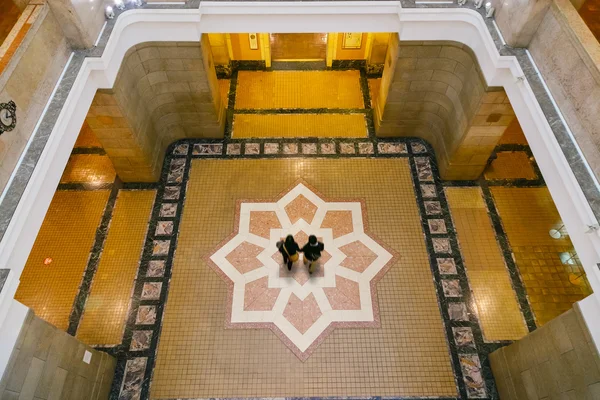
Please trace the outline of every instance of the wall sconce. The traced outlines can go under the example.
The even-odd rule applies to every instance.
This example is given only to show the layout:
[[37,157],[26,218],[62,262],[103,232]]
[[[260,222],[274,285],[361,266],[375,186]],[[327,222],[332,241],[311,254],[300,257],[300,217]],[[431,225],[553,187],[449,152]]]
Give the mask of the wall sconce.
[[562,264],[567,265],[576,265],[576,261],[577,253],[564,252],[559,255]]
[[485,5],[486,16],[487,18],[491,18],[493,15],[495,10],[492,6],[491,2],[487,2]]
[[108,19],[113,19],[115,15],[115,14],[112,7],[111,6],[107,6],[105,10],[105,17]]
[[117,9],[122,10],[126,9],[125,8],[125,6],[123,0],[115,0],[114,3]]
[[481,8],[483,4],[483,0],[475,0],[474,2],[476,10],[477,9]]

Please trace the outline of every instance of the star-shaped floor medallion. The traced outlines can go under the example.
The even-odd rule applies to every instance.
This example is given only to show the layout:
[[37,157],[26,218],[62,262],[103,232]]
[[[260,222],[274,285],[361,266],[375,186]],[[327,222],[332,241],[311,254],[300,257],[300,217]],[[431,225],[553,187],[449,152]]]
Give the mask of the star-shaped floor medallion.
[[[229,296],[230,304],[227,326],[237,328],[270,328],[303,362],[334,327],[363,327],[380,325],[375,284],[391,265],[394,254],[366,232],[365,207],[362,201],[330,201],[318,195],[304,183],[299,183],[274,202],[239,201],[236,215],[237,231],[209,257],[211,265],[230,285]],[[326,248],[311,275],[301,259],[288,271],[276,246],[276,242],[291,233],[301,247],[306,243],[310,234],[316,235]]]

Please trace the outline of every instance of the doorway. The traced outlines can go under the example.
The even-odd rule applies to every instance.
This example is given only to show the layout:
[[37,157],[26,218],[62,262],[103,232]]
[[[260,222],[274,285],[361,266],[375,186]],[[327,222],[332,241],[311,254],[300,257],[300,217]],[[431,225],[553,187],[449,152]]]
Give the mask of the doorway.
[[273,61],[320,61],[326,59],[327,49],[327,33],[276,33],[270,35],[271,56]]

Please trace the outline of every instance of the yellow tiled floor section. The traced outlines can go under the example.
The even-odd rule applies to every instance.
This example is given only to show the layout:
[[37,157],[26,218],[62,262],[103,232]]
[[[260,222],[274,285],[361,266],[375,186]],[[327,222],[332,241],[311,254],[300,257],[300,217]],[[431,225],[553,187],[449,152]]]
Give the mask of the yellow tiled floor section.
[[522,144],[527,145],[528,143],[525,136],[523,131],[516,117],[510,124],[505,131],[503,135],[498,142],[498,144]]
[[[296,396],[442,396],[453,397],[457,395],[443,326],[436,297],[407,159],[279,159],[272,160],[193,160],[169,291],[151,389],[151,398],[257,397]],[[267,199],[275,197],[295,183],[298,178],[303,178],[325,196],[333,198],[364,198],[367,206],[368,225],[372,233],[401,256],[377,285],[382,326],[378,328],[335,329],[303,364],[271,331],[264,329],[226,329],[227,301],[227,284],[205,263],[205,259],[233,230],[236,199]]]
[[536,179],[536,175],[527,154],[521,151],[517,151],[515,152],[501,152],[497,153],[497,157],[485,171],[485,178],[490,180],[497,179],[513,179],[522,178],[531,180]]
[[225,108],[227,108],[228,104],[228,98],[230,86],[230,80],[226,79],[219,79],[218,81],[221,100],[221,101]]
[[[15,297],[19,301],[34,310],[37,316],[64,330],[68,328],[68,320],[88,259],[101,218],[109,195],[109,191],[62,191],[56,192],[40,230],[21,277],[21,281]],[[48,265],[43,264],[46,258],[51,258],[52,262]]]
[[315,108],[364,108],[364,103],[360,85],[360,72],[355,71],[275,71],[271,72],[253,71],[239,71],[236,93],[235,109],[253,109],[302,108],[306,109]]
[[76,154],[71,155],[61,179],[60,183],[87,183],[91,184],[108,183],[114,182],[116,175],[113,165],[108,156],[92,154]]
[[236,114],[234,118],[232,137],[239,138],[310,137],[344,137],[348,138],[367,137],[366,123],[364,114],[270,114],[266,115],[250,114]]
[[459,243],[471,289],[473,292],[484,337],[487,341],[508,340],[517,340],[525,336],[528,332],[517,301],[516,295],[512,287],[511,280],[493,230],[489,216],[479,188],[446,188],[446,194],[452,216],[457,232]]
[[542,325],[571,308],[573,303],[582,299],[591,293],[591,289],[584,276],[577,279],[576,277],[584,272],[581,265],[563,265],[560,259],[560,252],[575,252],[569,237],[554,239],[549,236],[549,230],[563,225],[547,188],[513,188],[495,187],[491,189],[500,216],[511,246],[534,312],[538,325]]
[[84,121],[78,137],[74,146],[74,148],[78,148],[85,147],[83,148],[96,147],[102,147],[101,143],[98,140],[96,136],[86,121]]
[[132,291],[147,230],[152,207],[156,194],[154,190],[140,191],[120,190],[118,196],[100,261],[77,333],[77,337],[86,344],[95,345],[115,345],[121,343]]

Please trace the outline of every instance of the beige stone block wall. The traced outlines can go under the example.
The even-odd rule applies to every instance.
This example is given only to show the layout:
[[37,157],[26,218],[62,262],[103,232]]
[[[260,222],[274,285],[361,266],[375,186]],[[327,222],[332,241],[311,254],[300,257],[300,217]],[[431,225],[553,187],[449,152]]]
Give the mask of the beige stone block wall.
[[16,53],[0,76],[0,104],[13,100],[17,106],[17,124],[15,130],[0,135],[0,190],[3,190],[23,151],[58,79],[68,59],[71,50],[63,34],[59,23],[52,13],[45,7],[30,30]]
[[[26,321],[22,328],[6,369],[0,381],[0,399],[34,399],[44,400],[48,399],[77,400],[81,399],[98,400],[108,399],[117,360],[107,354],[95,350],[39,318],[30,311]],[[83,358],[86,350],[92,354],[89,364],[84,362]]]
[[103,90],[96,93],[87,116],[86,121],[102,145],[113,164],[121,180],[128,182],[153,182],[159,179],[162,160],[156,145],[157,137],[150,118],[139,96],[132,95],[133,91],[126,92],[122,87],[116,92]]
[[598,118],[600,110],[600,45],[568,0],[555,0],[543,19],[529,46],[529,50],[585,157],[596,175],[600,177],[600,124]]
[[166,149],[170,143],[183,138],[222,138],[224,134],[225,110],[221,101],[208,35],[203,35],[201,43],[191,42],[166,42],[146,43],[133,47],[126,55],[112,90],[99,92],[87,117],[88,122],[110,157],[120,178],[124,181],[154,181],[158,179]]
[[504,91],[500,90],[495,92],[489,92],[484,95],[473,119],[463,138],[451,155],[448,164],[444,164],[445,171],[441,171],[445,179],[452,180],[477,179],[483,173],[491,153],[509,126],[516,119],[514,111]]
[[[435,150],[443,179],[472,179],[484,157],[483,166],[491,152],[492,137],[501,137],[500,127],[507,127],[514,115],[502,89],[487,87],[479,69],[475,56],[469,48],[456,42],[399,42],[397,35],[392,35],[384,70],[380,93],[375,102],[375,125],[378,136],[417,136],[429,141]],[[502,114],[494,127],[487,120],[490,114]],[[484,144],[483,148],[474,150],[480,144]]]
[[576,303],[572,309],[566,312],[520,340],[490,354],[491,365],[501,399],[506,400],[570,399],[591,400],[600,398],[600,358]]

